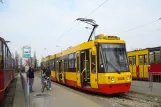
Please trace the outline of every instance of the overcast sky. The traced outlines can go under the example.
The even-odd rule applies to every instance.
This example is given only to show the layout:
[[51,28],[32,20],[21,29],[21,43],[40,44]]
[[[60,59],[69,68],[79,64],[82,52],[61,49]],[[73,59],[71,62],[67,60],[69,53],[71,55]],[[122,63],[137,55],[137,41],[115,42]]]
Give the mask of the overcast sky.
[[[65,49],[69,47],[88,40],[91,29],[85,29],[86,26],[90,27],[91,26],[81,23],[74,27],[70,32],[66,32],[62,35],[63,31],[67,31],[73,26],[79,22],[73,22],[76,18],[81,17],[85,17],[103,2],[106,0],[3,0],[3,4],[0,2],[0,35],[7,40],[10,40],[11,42],[9,46],[12,52],[16,49],[20,52],[21,48],[27,45],[32,47],[32,51],[36,51],[39,59],[43,56],[45,56],[49,53],[49,54],[53,54],[62,50],[58,47],[55,46],[58,45]],[[161,0],[109,0],[109,1],[88,17],[89,18],[93,18],[99,25],[96,31],[96,34],[104,33],[105,35],[111,34],[119,36],[122,39],[126,40],[127,44],[127,49],[129,50],[137,48],[144,48],[148,47],[161,46],[161,20],[149,25],[127,32],[123,32],[125,31],[138,26],[143,25],[156,20],[161,17]],[[47,51],[43,50],[47,47]]]

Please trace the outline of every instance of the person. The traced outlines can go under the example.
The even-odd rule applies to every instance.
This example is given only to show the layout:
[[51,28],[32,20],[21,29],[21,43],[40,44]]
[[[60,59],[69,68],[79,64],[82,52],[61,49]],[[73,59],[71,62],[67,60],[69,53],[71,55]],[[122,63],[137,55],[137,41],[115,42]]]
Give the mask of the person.
[[41,76],[41,83],[43,86],[43,82],[46,76],[45,72],[43,72]]
[[49,84],[49,88],[51,91],[51,71],[49,65],[48,65],[46,69],[46,76],[49,77],[48,84]]
[[34,92],[33,89],[34,76],[34,70],[33,66],[31,66],[28,71],[29,75],[28,74],[29,82],[29,87],[30,93]]

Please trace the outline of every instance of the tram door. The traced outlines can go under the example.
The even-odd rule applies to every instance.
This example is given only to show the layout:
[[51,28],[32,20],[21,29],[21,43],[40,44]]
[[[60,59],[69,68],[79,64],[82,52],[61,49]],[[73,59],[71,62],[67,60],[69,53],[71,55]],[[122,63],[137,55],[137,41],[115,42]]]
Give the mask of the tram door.
[[61,63],[61,74],[62,76],[61,77],[62,83],[65,83],[65,79],[64,66],[64,60],[62,60]]
[[98,88],[98,78],[97,65],[97,60],[96,49],[94,46],[90,51],[90,79],[91,87],[94,88]]
[[62,60],[60,60],[59,63],[59,81],[62,83],[64,83],[64,67],[63,64],[64,66],[64,61]]
[[82,86],[81,77],[80,63],[80,52],[77,52],[76,55],[77,66],[76,67],[76,74],[77,82],[77,86],[81,87]]
[[56,74],[56,81],[59,82],[59,61],[56,61],[56,72],[55,70]]

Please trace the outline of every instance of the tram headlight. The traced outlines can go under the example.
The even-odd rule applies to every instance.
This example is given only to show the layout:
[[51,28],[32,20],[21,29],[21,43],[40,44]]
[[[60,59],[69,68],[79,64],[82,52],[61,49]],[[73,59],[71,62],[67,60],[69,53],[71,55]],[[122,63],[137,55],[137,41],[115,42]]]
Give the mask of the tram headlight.
[[113,83],[115,81],[114,77],[112,77],[111,80]]
[[127,81],[130,81],[130,77],[128,75],[127,77]]

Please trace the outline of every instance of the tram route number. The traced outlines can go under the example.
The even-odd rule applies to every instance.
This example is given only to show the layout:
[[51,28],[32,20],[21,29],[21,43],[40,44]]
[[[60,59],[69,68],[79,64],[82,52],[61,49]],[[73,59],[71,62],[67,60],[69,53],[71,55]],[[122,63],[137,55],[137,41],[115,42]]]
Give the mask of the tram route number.
[[124,77],[118,77],[118,80],[124,80]]

